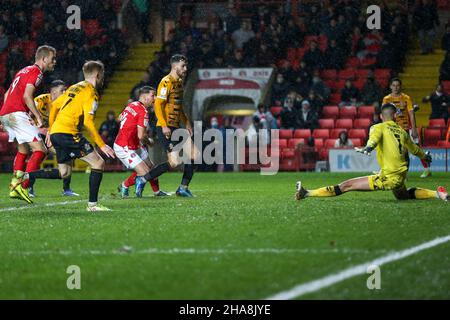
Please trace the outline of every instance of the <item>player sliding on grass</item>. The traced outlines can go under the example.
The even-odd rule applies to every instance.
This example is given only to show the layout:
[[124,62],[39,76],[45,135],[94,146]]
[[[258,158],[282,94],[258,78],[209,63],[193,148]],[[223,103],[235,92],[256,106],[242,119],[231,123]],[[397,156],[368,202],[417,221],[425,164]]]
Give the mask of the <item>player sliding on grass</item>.
[[[179,54],[175,54],[170,58],[171,68],[170,73],[162,79],[158,87],[157,95],[154,108],[155,114],[157,118],[156,130],[160,141],[167,152],[168,158],[168,162],[163,163],[156,166],[143,176],[136,177],[136,193],[141,193],[140,189],[145,186],[146,181],[150,181],[169,170],[183,164],[179,155],[173,148],[179,142],[170,140],[172,133],[183,123],[192,137],[192,127],[189,120],[185,114],[183,108],[183,80],[187,72],[187,58]],[[193,196],[188,187],[194,172],[194,164],[190,163],[184,163],[184,171],[181,183],[176,192],[177,196],[188,197]],[[198,153],[193,143],[192,139],[187,139],[185,147],[192,160]]]
[[298,181],[296,187],[296,199],[299,200],[309,197],[327,197],[338,196],[346,192],[353,191],[367,191],[392,190],[395,197],[400,200],[411,199],[426,199],[437,198],[445,201],[449,201],[449,196],[444,187],[438,187],[436,191],[418,188],[411,188],[407,189],[404,183],[408,169],[406,155],[408,151],[429,163],[431,162],[431,156],[423,152],[411,139],[408,133],[399,126],[395,121],[397,109],[395,105],[391,103],[382,105],[381,110],[382,123],[372,126],[370,132],[369,139],[366,146],[362,148],[354,148],[358,152],[370,155],[371,151],[376,148],[377,154],[377,159],[381,167],[381,171],[376,175],[355,178],[343,182],[338,185],[325,187],[313,190],[308,190],[303,187],[301,181]]
[[[149,172],[153,164],[149,158],[146,146],[150,143],[147,134],[147,129],[149,118],[147,109],[154,103],[155,89],[149,86],[142,86],[138,92],[138,100],[129,104],[122,112],[119,117],[120,123],[120,128],[114,144],[114,150],[117,156],[126,168],[134,170],[134,173],[119,186],[119,190],[121,194],[122,198],[128,197],[129,193],[128,187],[133,184],[137,175],[142,176]],[[159,190],[159,183],[157,177],[150,181],[155,196],[167,196],[168,194],[163,191]],[[136,188],[136,197],[142,197],[143,187],[141,188]]]
[[[46,94],[42,94],[38,96],[34,99],[36,107],[42,118],[43,122],[43,126],[39,130],[40,136],[44,141],[48,132],[49,122],[49,115],[52,105],[52,101],[56,100],[60,96],[63,94],[66,88],[65,83],[61,80],[54,80],[50,85],[50,92]],[[80,195],[71,190],[70,186],[71,180],[71,176],[63,179],[63,189],[62,196],[78,196]],[[29,197],[35,197],[34,187],[35,179],[30,179],[29,188]],[[55,154],[56,152],[53,147],[46,145],[47,149],[52,153]]]
[[[29,178],[59,179],[71,176],[73,160],[79,158],[91,165],[91,171],[89,179],[89,199],[87,211],[108,211],[111,210],[97,203],[99,190],[103,175],[103,171],[105,162],[95,149],[81,133],[83,125],[97,145],[107,157],[115,158],[114,151],[103,142],[94,125],[94,116],[98,106],[98,94],[96,88],[101,87],[104,77],[104,65],[99,61],[87,61],[82,68],[85,80],[69,87],[66,92],[53,102],[49,119],[50,133],[49,138],[56,151],[58,169],[33,171],[19,177],[19,182],[27,182]],[[19,183],[12,187],[20,187]]]

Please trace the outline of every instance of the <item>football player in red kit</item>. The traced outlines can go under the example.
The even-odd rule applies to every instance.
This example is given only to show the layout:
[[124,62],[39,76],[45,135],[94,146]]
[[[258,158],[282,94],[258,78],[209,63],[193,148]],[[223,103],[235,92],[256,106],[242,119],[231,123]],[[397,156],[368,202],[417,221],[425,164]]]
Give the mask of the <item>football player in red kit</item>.
[[[44,45],[37,48],[35,55],[35,63],[20,70],[15,76],[11,84],[4,97],[4,103],[0,110],[0,121],[3,125],[4,129],[8,132],[10,142],[17,141],[18,145],[18,150],[14,162],[14,174],[11,184],[13,185],[17,180],[17,173],[29,172],[34,171],[39,169],[42,162],[46,156],[47,150],[39,134],[38,128],[43,125],[43,120],[34,102],[34,94],[36,89],[41,83],[44,71],[53,71],[56,64],[56,51],[53,47]],[[31,204],[32,202],[28,195],[28,181],[10,192],[10,197],[23,199]],[[32,154],[26,165],[26,160],[30,147]],[[29,114],[30,112],[34,115],[36,122],[32,120]]]
[[[148,113],[147,109],[154,103],[155,89],[149,86],[142,86],[138,92],[138,101],[131,102],[122,112],[119,117],[120,124],[120,128],[114,144],[114,150],[116,155],[127,168],[134,170],[133,174],[120,185],[118,189],[122,197],[128,197],[129,193],[128,190],[129,186],[134,185],[135,181],[136,175],[143,175],[147,173],[153,165],[148,156],[147,147],[149,140],[147,135],[148,117]],[[155,196],[167,196],[168,194],[163,191],[159,190],[159,184],[157,178],[150,181]],[[142,197],[142,190],[136,193],[136,197]]]

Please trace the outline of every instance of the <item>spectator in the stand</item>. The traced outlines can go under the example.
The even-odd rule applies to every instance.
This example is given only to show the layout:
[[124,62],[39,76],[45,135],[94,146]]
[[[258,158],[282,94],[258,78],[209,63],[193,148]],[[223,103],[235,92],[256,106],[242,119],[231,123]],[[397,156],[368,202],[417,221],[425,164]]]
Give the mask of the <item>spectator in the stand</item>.
[[213,60],[211,64],[211,68],[221,68],[225,67],[225,63],[222,55],[216,55]]
[[101,26],[101,27],[106,29],[110,27],[112,22],[116,23],[117,19],[117,18],[116,14],[109,1],[103,1],[101,5],[102,6],[101,10],[101,14],[98,15],[98,19]]
[[28,33],[28,27],[29,23],[28,23],[26,15],[24,11],[15,12],[15,13],[13,21],[13,27],[14,33],[17,38],[24,38]]
[[255,34],[251,29],[250,23],[248,21],[244,20],[241,24],[241,28],[233,32],[232,37],[234,44],[237,49],[242,49],[242,48],[244,44],[255,36]]
[[309,129],[313,130],[317,128],[318,126],[318,114],[312,109],[310,104],[308,100],[304,100],[301,104],[301,110],[298,115],[298,123],[299,128],[304,129]]
[[446,54],[445,58],[440,67],[440,75],[439,80],[442,81],[449,81],[450,79],[450,52],[449,50]]
[[345,30],[341,27],[337,25],[337,23],[336,19],[332,18],[329,23],[324,29],[322,33],[323,34],[328,38],[328,41],[332,40],[336,40],[338,41],[343,37],[344,33]]
[[432,111],[430,115],[430,119],[437,119],[441,118],[445,119],[446,124],[449,117],[448,109],[450,105],[450,96],[443,91],[441,84],[437,84],[435,92],[423,98],[422,102],[426,103],[430,101]]
[[331,91],[319,76],[317,72],[315,72],[315,73],[312,80],[312,84],[310,89],[314,91],[317,96],[325,103],[328,101]]
[[422,54],[427,54],[433,52],[433,44],[436,34],[435,27],[439,25],[439,18],[437,12],[436,2],[428,0],[420,0],[417,5],[413,13],[413,25],[418,29],[419,43],[421,48]]
[[337,45],[337,40],[333,39],[329,41],[329,45],[324,55],[325,64],[325,68],[330,69],[342,69],[344,63],[345,55],[344,51],[342,50],[340,46]]
[[359,90],[355,87],[354,86],[351,80],[347,79],[345,82],[345,86],[344,87],[341,91],[341,102],[338,106],[355,106],[360,105],[360,94]]
[[362,102],[366,105],[379,104],[383,97],[383,91],[382,89],[375,79],[373,75],[373,72],[372,72],[368,74],[367,79],[361,91],[361,98]]
[[[252,123],[246,132],[246,141],[248,145],[259,146],[261,146],[261,144],[266,144],[269,142],[267,129],[265,120],[260,120],[257,116],[253,116],[252,121],[253,119]],[[262,140],[258,140],[260,139],[258,137],[261,130],[263,130],[263,132],[261,136]]]
[[287,25],[283,34],[283,38],[282,41],[289,44],[290,47],[299,47],[302,45],[303,41],[304,35],[302,31],[298,25],[295,22],[293,18],[288,18],[287,23]]
[[5,29],[3,25],[0,25],[0,54],[8,47],[9,41],[8,37],[5,31]]
[[257,110],[253,115],[253,116],[257,116],[260,120],[265,120],[267,124],[268,129],[276,129],[277,127],[277,125],[276,120],[272,114],[264,105],[265,104],[259,103],[261,104],[258,104]]
[[18,70],[25,66],[26,65],[26,61],[25,57],[20,49],[18,45],[13,45],[8,56],[7,63],[6,65],[8,70]]
[[303,59],[308,66],[315,69],[323,69],[324,65],[324,61],[322,52],[320,50],[316,41],[312,41],[310,45],[310,47],[308,51],[304,54]]
[[316,94],[314,90],[310,90],[308,94],[307,98],[310,103],[311,107],[311,109],[321,115],[322,109],[325,103],[323,99],[322,99],[317,95]]
[[308,93],[310,90],[310,84],[301,77],[297,77],[295,81],[292,86],[292,87],[301,97],[301,99],[303,99],[307,97]]
[[233,56],[229,58],[229,59],[227,62],[228,67],[241,68],[248,66],[247,62],[244,58],[242,50],[236,49]]
[[130,94],[130,99],[132,99],[132,101],[137,101],[138,99],[138,89],[144,86],[149,86],[150,84],[150,75],[148,71],[146,71],[143,75],[141,81],[138,83],[131,89]]
[[318,35],[320,31],[320,13],[318,8],[316,4],[312,4],[310,8],[310,12],[306,15],[306,21],[305,21],[311,34],[316,35]]
[[446,51],[449,52],[450,52],[450,23],[447,23],[446,26],[446,32],[443,37],[441,43],[441,48]]
[[133,2],[136,8],[137,14],[137,18],[139,27],[142,34],[142,40],[145,42],[151,42],[152,40],[152,36],[149,32],[149,24],[150,20],[149,13],[149,1],[147,0],[133,0]]
[[233,5],[229,5],[229,12],[225,19],[224,23],[225,23],[226,32],[232,35],[234,31],[238,30],[241,24],[241,20],[238,16],[237,11]]
[[311,71],[304,60],[301,60],[300,65],[298,69],[294,71],[294,78],[296,79],[301,76],[303,84],[304,83],[306,83],[310,84],[311,82]]
[[273,50],[269,49],[268,45],[264,42],[261,42],[260,46],[256,53],[256,60],[255,62],[257,67],[266,67],[271,65],[274,64],[275,58],[274,60]]
[[110,146],[112,147],[119,130],[119,124],[117,120],[116,119],[114,111],[109,111],[107,114],[106,119],[101,125],[99,130],[99,134],[103,136],[104,135],[106,130],[106,143]]
[[271,104],[274,105],[281,105],[288,92],[289,89],[289,85],[284,78],[283,74],[279,73],[276,76],[276,77],[275,81],[272,87],[272,95]]
[[352,141],[349,138],[348,140],[348,136],[347,131],[342,131],[339,133],[339,137],[335,142],[334,147],[337,148],[339,148],[352,147],[353,145]]
[[291,95],[288,95],[285,100],[284,103],[283,108],[280,114],[281,129],[294,129],[298,128],[297,116],[297,112],[294,108],[294,99],[296,98]]

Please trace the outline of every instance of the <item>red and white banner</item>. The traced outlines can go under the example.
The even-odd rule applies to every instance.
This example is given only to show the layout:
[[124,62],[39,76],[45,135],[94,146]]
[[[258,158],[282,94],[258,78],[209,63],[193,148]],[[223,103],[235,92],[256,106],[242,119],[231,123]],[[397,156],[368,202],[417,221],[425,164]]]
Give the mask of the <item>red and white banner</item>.
[[273,73],[273,68],[229,68],[227,69],[198,69],[198,76],[199,80],[195,86],[195,91],[193,99],[193,111],[194,119],[201,119],[204,112],[204,103],[207,98],[214,96],[238,96],[250,98],[254,102],[255,110],[257,105],[260,101],[263,93]]

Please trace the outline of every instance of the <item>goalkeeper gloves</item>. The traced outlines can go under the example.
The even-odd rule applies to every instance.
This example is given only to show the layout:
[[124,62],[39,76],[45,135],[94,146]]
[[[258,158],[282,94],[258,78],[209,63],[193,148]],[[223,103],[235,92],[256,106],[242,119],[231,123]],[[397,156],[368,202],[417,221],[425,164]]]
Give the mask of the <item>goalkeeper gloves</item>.
[[428,152],[425,152],[425,157],[422,159],[429,164],[431,164],[432,160],[432,157],[430,151],[426,151]]
[[370,155],[374,148],[373,148],[369,146],[367,146],[360,148],[356,147],[354,148],[356,152],[357,152],[370,156]]

